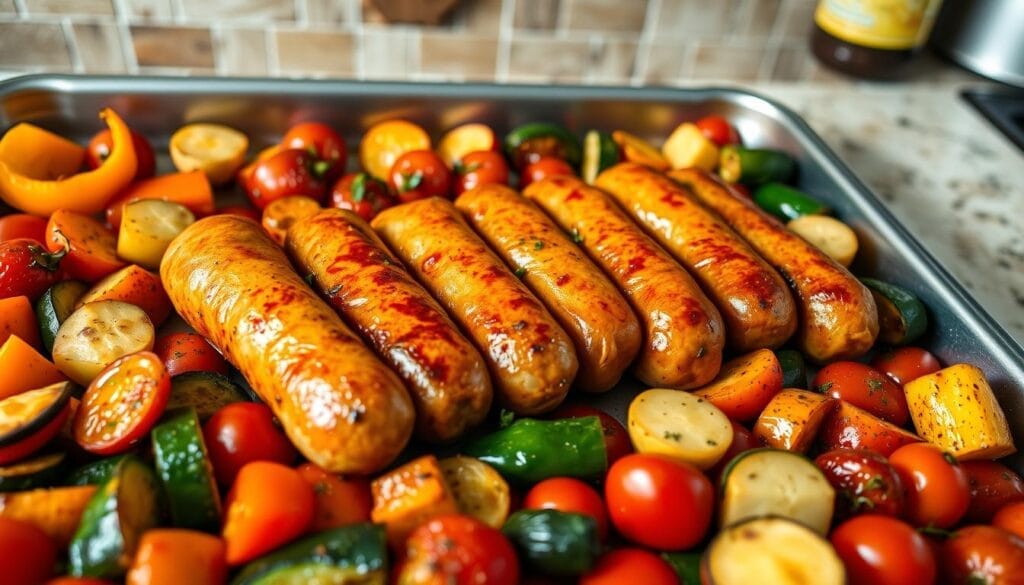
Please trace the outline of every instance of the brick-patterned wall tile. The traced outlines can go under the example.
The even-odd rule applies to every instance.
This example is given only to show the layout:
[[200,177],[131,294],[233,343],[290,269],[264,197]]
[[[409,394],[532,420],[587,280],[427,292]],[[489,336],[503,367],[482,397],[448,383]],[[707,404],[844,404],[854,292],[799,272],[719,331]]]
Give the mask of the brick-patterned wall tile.
[[278,30],[276,34],[277,58],[281,73],[287,75],[344,76],[351,76],[354,72],[355,43],[352,35],[348,33],[298,30]]
[[295,17],[295,0],[179,0],[183,9],[184,17],[188,20],[200,20],[204,21],[226,19],[233,21],[293,21]]
[[775,62],[770,73],[771,81],[797,81],[805,79],[812,67],[813,56],[809,51],[806,44],[799,43],[793,46],[783,46],[778,49]]
[[489,81],[494,79],[497,59],[498,43],[495,38],[480,36],[476,37],[457,33],[424,33],[421,40],[420,58],[421,62],[420,69],[423,74],[443,77],[449,79],[463,79],[469,81]]
[[512,39],[509,62],[509,80],[516,82],[550,82],[577,83],[583,80],[585,66],[590,52],[590,42],[582,40],[559,39],[521,35],[517,35]]
[[17,7],[14,0],[0,0],[0,14],[7,15],[13,15],[17,14]]
[[359,0],[297,0],[305,3],[305,13],[309,25],[318,28],[332,27],[349,22],[352,15],[358,12]]
[[169,21],[173,15],[171,0],[122,0],[127,14],[132,21]]
[[510,0],[462,0],[453,17],[453,22],[473,34],[484,34],[497,35],[501,21],[501,17],[503,9],[503,3]]
[[409,27],[391,27],[365,26],[361,38],[361,53],[363,78],[372,79],[401,80],[407,78],[418,70],[418,58],[420,46],[420,30]]
[[742,14],[740,26],[733,32],[733,36],[741,37],[746,39],[761,38],[769,37],[773,32],[779,12],[781,0],[745,0],[744,4],[738,8]]
[[661,0],[660,9],[654,17],[654,33],[659,37],[690,39],[703,38],[718,39],[732,33],[736,28],[743,13],[738,9],[742,0]]
[[796,41],[803,38],[808,38],[813,25],[813,16],[815,7],[817,3],[815,0],[784,0],[779,10],[779,32],[782,37],[791,41]]
[[589,83],[620,85],[629,83],[634,73],[638,45],[635,41],[625,40],[617,40],[602,38],[599,40],[595,39],[591,43],[586,70],[585,81]]
[[206,28],[186,27],[137,25],[130,28],[137,62],[140,67],[172,67],[213,69],[214,61],[210,31]]
[[537,30],[554,30],[557,24],[560,7],[560,0],[514,0],[514,7],[513,24],[515,28]]
[[755,81],[758,77],[762,62],[766,54],[763,47],[758,45],[742,46],[734,46],[711,41],[704,41],[697,47],[694,57],[692,77],[696,79],[724,79],[738,81]]
[[79,58],[85,73],[127,73],[127,65],[121,39],[121,34],[116,24],[106,23],[81,23],[77,22],[72,24],[72,31]]
[[0,66],[26,67],[33,68],[40,67],[63,70],[69,70],[72,64],[64,33],[59,24],[14,22],[0,22]]
[[215,51],[215,59],[218,71],[226,75],[237,76],[266,76],[269,72],[267,57],[266,32],[260,29],[246,29],[226,28],[217,31],[214,41]]
[[565,0],[567,4],[567,18],[566,26],[572,30],[592,30],[638,32],[643,30],[647,8],[647,0],[632,0],[628,1],[616,0]]
[[111,16],[115,13],[111,0],[25,0],[27,15],[46,14]]
[[650,44],[643,68],[638,72],[643,83],[655,85],[670,85],[678,81],[681,77],[688,76],[690,72],[689,62],[691,57],[691,50],[679,40],[656,40]]

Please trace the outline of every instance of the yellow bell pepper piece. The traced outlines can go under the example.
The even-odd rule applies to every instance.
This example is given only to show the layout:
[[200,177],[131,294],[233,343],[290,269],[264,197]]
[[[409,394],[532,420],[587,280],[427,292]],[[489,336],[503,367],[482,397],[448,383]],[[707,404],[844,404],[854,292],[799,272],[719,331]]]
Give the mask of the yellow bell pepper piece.
[[81,170],[85,155],[85,149],[77,144],[49,131],[28,123],[20,123],[6,132],[0,140],[0,160],[13,172],[36,179],[53,180],[73,175]]

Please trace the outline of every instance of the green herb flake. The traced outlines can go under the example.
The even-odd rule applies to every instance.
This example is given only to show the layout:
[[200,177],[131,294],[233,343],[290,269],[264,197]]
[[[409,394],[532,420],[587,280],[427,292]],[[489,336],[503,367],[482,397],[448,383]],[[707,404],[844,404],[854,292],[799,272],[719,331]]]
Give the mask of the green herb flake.
[[539,240],[534,243],[534,250],[539,250],[543,249],[544,245],[545,244],[541,241]]
[[825,393],[833,386],[833,382],[829,381],[822,384],[816,387],[815,386],[815,391],[819,393]]
[[515,276],[521,279],[522,278],[526,275],[527,271],[525,267],[520,267],[515,270]]
[[681,433],[678,432],[664,431],[663,438],[669,440],[675,441],[677,442],[681,441],[682,437]]

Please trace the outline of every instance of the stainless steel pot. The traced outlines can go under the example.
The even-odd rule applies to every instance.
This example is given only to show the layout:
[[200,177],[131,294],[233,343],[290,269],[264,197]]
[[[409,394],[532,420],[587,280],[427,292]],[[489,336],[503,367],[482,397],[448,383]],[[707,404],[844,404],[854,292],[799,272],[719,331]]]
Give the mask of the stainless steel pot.
[[978,74],[1015,86],[1024,87],[1024,0],[951,0],[945,2],[937,19],[931,43],[940,52],[962,66]]

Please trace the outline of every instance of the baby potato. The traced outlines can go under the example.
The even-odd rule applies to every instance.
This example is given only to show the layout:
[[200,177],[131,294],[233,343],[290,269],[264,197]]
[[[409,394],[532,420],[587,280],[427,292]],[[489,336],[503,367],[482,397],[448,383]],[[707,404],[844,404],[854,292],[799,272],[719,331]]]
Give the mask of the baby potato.
[[200,170],[205,173],[213,185],[221,185],[231,180],[242,165],[250,143],[246,135],[232,128],[219,124],[197,123],[181,127],[172,135],[169,146],[172,161],[177,169],[181,172]]
[[137,306],[119,301],[105,300],[85,304],[66,319],[57,332],[53,347],[54,362],[58,369],[76,383],[86,386],[108,365],[123,356],[152,349],[155,336],[154,326],[145,312]]
[[152,199],[134,201],[125,206],[119,232],[117,252],[122,259],[154,270],[158,268],[163,255],[171,241],[182,231],[196,220],[194,214],[184,206],[174,202]]
[[686,391],[666,389],[650,389],[636,396],[630,405],[628,415],[628,432],[637,452],[664,455],[693,465],[702,469],[710,468],[723,457],[733,439],[732,426],[727,416],[709,401]]
[[842,265],[848,267],[852,262],[858,250],[859,244],[856,234],[849,226],[834,218],[822,215],[805,215],[789,221],[787,227]]

